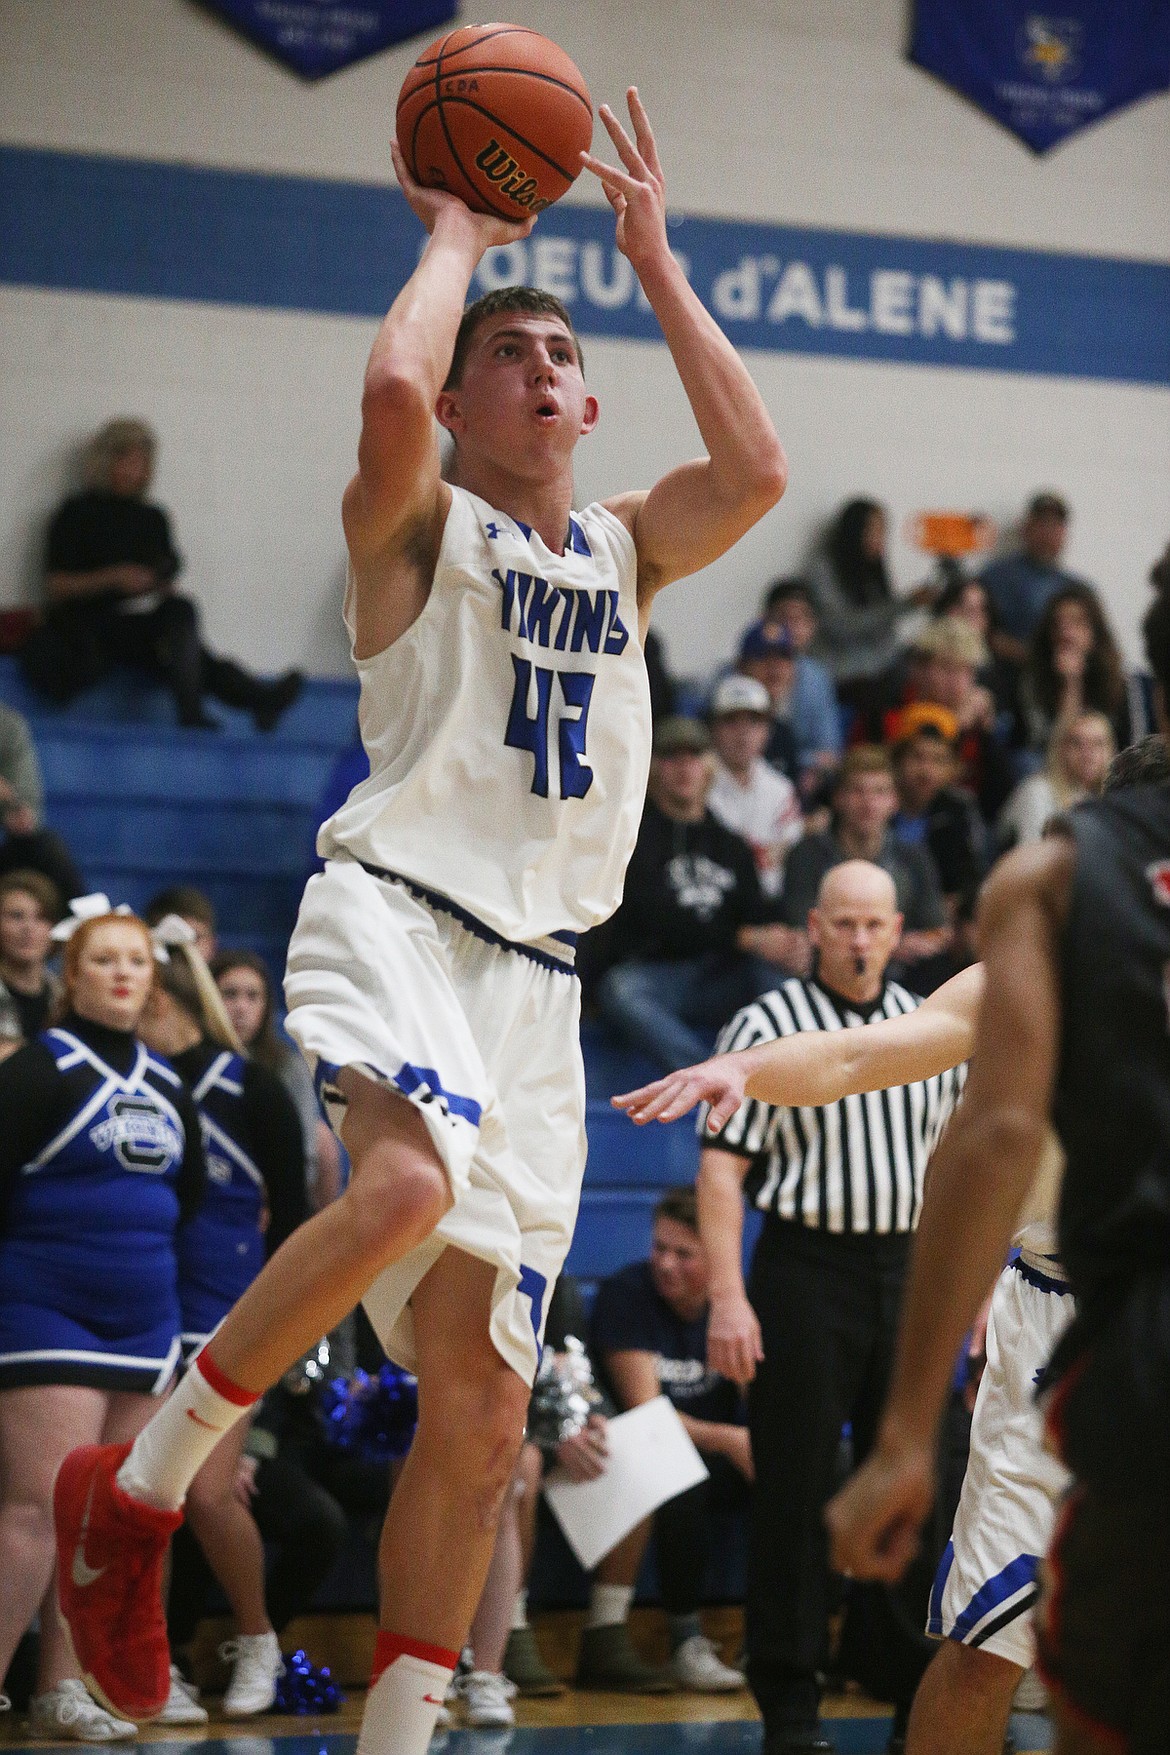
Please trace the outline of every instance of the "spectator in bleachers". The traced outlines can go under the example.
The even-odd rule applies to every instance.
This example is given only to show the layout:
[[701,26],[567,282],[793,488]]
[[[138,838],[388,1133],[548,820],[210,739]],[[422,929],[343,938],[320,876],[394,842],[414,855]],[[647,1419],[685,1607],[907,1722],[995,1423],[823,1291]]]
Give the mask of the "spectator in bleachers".
[[219,723],[204,710],[205,694],[251,714],[258,729],[271,730],[302,690],[303,677],[295,670],[268,681],[213,653],[202,643],[196,603],[174,589],[183,562],[175,547],[166,511],[145,498],[153,477],[157,442],[151,427],[139,419],[117,419],[106,424],[90,441],[84,461],[85,489],[60,504],[49,526],[46,556],[47,617],[25,650],[25,667],[33,684],[54,700],[64,702],[101,680],[117,665],[129,665],[162,681],[173,693],[180,725],[216,729]]
[[297,1110],[304,1138],[307,1193],[315,1211],[328,1204],[341,1192],[340,1148],[336,1136],[323,1119],[308,1066],[300,1052],[281,1040],[276,1031],[274,992],[266,964],[256,953],[244,950],[218,952],[211,960],[211,969],[230,1019],[251,1058],[280,1077]]
[[[708,1479],[664,1504],[654,1516],[655,1549],[662,1602],[668,1616],[672,1667],[679,1686],[700,1692],[727,1692],[744,1686],[743,1673],[723,1663],[714,1645],[702,1633],[699,1611],[712,1545],[712,1514],[717,1510],[745,1510],[755,1473],[741,1390],[707,1365],[709,1277],[706,1253],[700,1240],[694,1190],[688,1187],[668,1191],[656,1205],[650,1259],[634,1263],[601,1282],[591,1323],[591,1349],[617,1407],[627,1411],[664,1394],[671,1402],[709,1470]],[[596,1646],[590,1668],[604,1670],[606,1645],[620,1642],[622,1635],[607,1627],[586,1633]]]
[[989,656],[987,647],[967,623],[953,616],[933,620],[914,639],[905,681],[896,702],[882,714],[880,736],[884,743],[896,742],[905,707],[918,703],[931,703],[946,709],[955,719],[962,782],[973,794],[986,821],[992,824],[1015,783],[1011,759],[1001,738],[995,699],[976,679]]
[[166,887],[151,898],[143,911],[143,916],[152,929],[169,915],[177,916],[188,924],[195,933],[194,943],[204,961],[210,963],[218,950],[217,919],[213,903],[204,891],[191,884],[179,884]]
[[[191,1093],[203,1129],[207,1176],[203,1201],[177,1235],[182,1342],[188,1357],[198,1353],[265,1263],[306,1216],[304,1150],[299,1120],[284,1086],[269,1069],[244,1056],[213,980],[185,922],[173,916],[155,929],[168,948],[139,1027],[149,1048],[166,1056]],[[242,1419],[217,1445],[192,1481],[185,1502],[186,1519],[225,1594],[236,1623],[232,1677],[223,1702],[227,1717],[251,1717],[271,1708],[283,1665],[279,1643],[267,1611],[263,1543],[249,1504],[237,1492],[238,1471],[249,1422]]]
[[800,578],[784,578],[774,581],[765,595],[762,620],[767,623],[776,622],[789,637],[795,654],[794,674],[789,713],[797,744],[798,783],[803,796],[809,796],[840,760],[843,744],[840,708],[830,671],[810,650],[816,640],[817,620],[810,589]]
[[1038,753],[1046,750],[1056,723],[1088,709],[1102,713],[1110,720],[1118,749],[1127,747],[1131,739],[1131,722],[1126,678],[1121,655],[1097,593],[1089,586],[1074,582],[1052,593],[1035,629],[1019,686],[1022,740],[1026,748]]
[[1103,789],[1106,772],[1115,751],[1113,728],[1107,715],[1088,709],[1058,723],[1050,737],[1046,768],[1023,779],[1003,807],[997,826],[1000,843],[1004,847],[1040,840],[1049,820],[1087,797],[1097,796]]
[[796,652],[790,637],[779,624],[759,621],[748,627],[741,640],[736,667],[739,674],[761,684],[768,694],[771,712],[770,730],[764,753],[769,764],[795,784],[799,776],[798,734],[789,716],[796,671]]
[[942,957],[933,973],[921,963],[915,971],[916,985],[934,986],[972,958],[974,903],[988,864],[989,834],[972,796],[957,783],[959,772],[953,717],[927,704],[905,709],[900,736],[892,751],[900,807],[891,822],[892,833],[900,845],[927,847],[938,871],[949,921],[956,930],[956,942]]
[[895,961],[912,984],[912,968],[949,950],[953,938],[937,869],[927,845],[902,845],[890,828],[899,804],[893,766],[887,749],[862,745],[848,751],[833,785],[833,822],[827,832],[806,836],[789,855],[781,904],[782,917],[807,945],[807,920],[827,871],[846,861],[860,859],[881,866],[894,881],[902,928]]
[[807,579],[818,623],[814,653],[825,662],[839,686],[878,675],[894,661],[902,644],[908,616],[934,600],[934,587],[924,586],[904,598],[894,594],[886,563],[887,519],[884,508],[872,499],[858,498],[846,503],[830,526],[821,551],[810,564]]
[[56,887],[39,871],[17,870],[0,876],[0,1042],[31,1041],[46,1027],[61,986],[47,966],[52,947],[51,932],[62,908]]
[[774,912],[761,892],[751,848],[716,819],[707,804],[714,773],[709,734],[700,721],[674,717],[661,722],[656,731],[645,813],[627,873],[622,904],[612,918],[581,942],[585,974],[595,982],[599,1009],[630,1043],[668,1071],[705,1057],[715,1031],[728,1014],[774,980],[759,960],[783,964],[801,941],[774,920]]
[[710,703],[709,714],[716,764],[715,777],[708,798],[709,808],[718,820],[748,843],[755,857],[761,887],[766,896],[777,896],[782,888],[784,860],[803,830],[799,798],[791,781],[763,758],[772,726],[772,706],[764,684],[746,675],[728,675],[719,682]]
[[1020,529],[1018,552],[991,562],[980,575],[995,613],[996,625],[991,636],[995,653],[1017,667],[1026,663],[1030,643],[1049,600],[1061,589],[1083,583],[1058,565],[1066,545],[1070,513],[1066,501],[1057,494],[1047,491],[1035,494],[1028,506]]
[[1018,667],[999,657],[995,652],[996,618],[986,587],[980,578],[960,574],[944,586],[933,609],[934,620],[951,619],[969,626],[985,646],[986,659],[976,673],[976,682],[991,694],[999,714],[1014,718],[1017,708]]
[[61,836],[43,826],[44,791],[40,765],[27,721],[16,709],[0,704],[0,827],[4,832],[0,844],[0,873],[27,868],[43,872],[52,882],[65,902],[81,894],[85,885]]

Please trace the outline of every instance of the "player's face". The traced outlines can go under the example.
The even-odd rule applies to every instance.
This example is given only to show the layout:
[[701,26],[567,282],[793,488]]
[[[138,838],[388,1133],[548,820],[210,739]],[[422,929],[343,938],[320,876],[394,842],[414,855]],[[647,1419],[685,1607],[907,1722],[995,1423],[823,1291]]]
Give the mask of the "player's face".
[[705,1253],[697,1234],[688,1226],[676,1220],[660,1216],[655,1223],[650,1256],[651,1275],[656,1292],[673,1308],[685,1315],[706,1303],[708,1292],[708,1267]]
[[108,921],[90,929],[81,948],[70,987],[69,1002],[81,1016],[111,1029],[135,1030],[154,982],[155,964],[150,936],[141,925],[130,921]]
[[507,473],[544,481],[567,464],[578,438],[592,431],[598,419],[597,400],[587,393],[573,338],[563,324],[551,317],[501,313],[483,323],[472,339],[459,388],[441,393],[436,410],[441,423],[453,433],[462,459],[477,455]]
[[36,898],[30,894],[15,891],[6,895],[0,903],[0,957],[16,965],[26,967],[43,964],[49,953],[51,942],[51,923],[44,915]]
[[245,1046],[251,1045],[262,1025],[268,1002],[266,985],[259,973],[249,968],[241,966],[224,971],[217,983],[225,1008],[236,1031]]

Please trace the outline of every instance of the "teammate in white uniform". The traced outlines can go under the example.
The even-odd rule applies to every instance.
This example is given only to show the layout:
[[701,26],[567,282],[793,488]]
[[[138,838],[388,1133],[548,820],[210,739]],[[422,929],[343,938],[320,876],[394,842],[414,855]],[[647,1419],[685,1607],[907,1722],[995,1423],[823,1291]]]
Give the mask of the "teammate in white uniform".
[[[1074,1312],[1062,1269],[1055,1255],[1053,1223],[1060,1155],[1054,1139],[1015,1240],[1019,1252],[997,1280],[987,1316],[985,1366],[973,1414],[969,1459],[952,1535],[933,1589],[927,1631],[944,1641],[916,1693],[906,1741],[907,1755],[1000,1755],[1016,1688],[1036,1657],[1032,1615],[1039,1559],[1047,1550],[1068,1472],[1043,1447],[1043,1419],[1035,1399],[1036,1381]],[[817,1107],[856,1094],[935,1075],[970,1056],[983,993],[982,968],[978,964],[953,978],[908,1015],[832,1035],[797,1035],[687,1068],[613,1101],[639,1123],[674,1120],[699,1101],[711,1104],[709,1127],[717,1132],[749,1096],[768,1104]],[[750,1382],[761,1354],[759,1323],[745,1297],[730,1308],[713,1304],[707,1340],[711,1367],[738,1382]]]
[[[527,234],[411,180],[396,149],[398,178],[431,238],[377,336],[365,375],[358,471],[342,503],[350,561],[346,612],[361,682],[361,724],[372,773],[321,833],[327,869],[309,882],[288,962],[290,1021],[354,1164],[350,1189],[289,1239],[216,1332],[164,1413],[126,1459],[75,1452],[58,1481],[58,1535],[66,1571],[84,1557],[67,1613],[90,1686],[146,1714],[166,1693],[166,1644],[148,1576],[202,1457],[259,1393],[363,1296],[386,1343],[419,1373],[419,1433],[391,1503],[380,1552],[380,1633],[361,1749],[422,1755],[483,1585],[499,1512],[519,1451],[549,1294],[571,1238],[585,1150],[573,935],[614,911],[640,818],[650,747],[649,697],[641,649],[654,593],[719,557],[781,497],[787,475],[782,447],[747,371],[668,250],[663,178],[645,110],[630,91],[634,140],[602,109],[621,169],[584,154],[616,213],[617,238],[662,326],[708,454],[669,473],[657,486],[572,513],[574,446],[598,421],[567,310],[550,296],[514,288],[462,309],[483,251]],[[450,483],[441,480],[435,416],[454,441]]]

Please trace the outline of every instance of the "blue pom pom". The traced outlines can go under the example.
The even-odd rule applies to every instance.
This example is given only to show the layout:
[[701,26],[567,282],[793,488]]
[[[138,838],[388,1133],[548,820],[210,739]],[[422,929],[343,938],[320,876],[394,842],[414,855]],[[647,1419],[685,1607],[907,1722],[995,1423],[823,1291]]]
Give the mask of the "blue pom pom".
[[275,1700],[271,1712],[299,1715],[336,1713],[346,1697],[333,1680],[327,1667],[317,1668],[309,1661],[303,1649],[285,1658],[283,1675],[278,1680]]
[[417,1422],[417,1379],[389,1362],[374,1377],[357,1368],[349,1378],[334,1378],[320,1391],[319,1412],[328,1441],[338,1448],[367,1461],[380,1463],[403,1457],[409,1449]]

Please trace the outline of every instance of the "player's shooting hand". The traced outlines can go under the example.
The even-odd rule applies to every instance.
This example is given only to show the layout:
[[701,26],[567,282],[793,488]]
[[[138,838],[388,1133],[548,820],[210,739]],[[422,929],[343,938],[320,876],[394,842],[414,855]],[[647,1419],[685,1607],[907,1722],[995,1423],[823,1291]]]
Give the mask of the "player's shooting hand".
[[556,1448],[557,1461],[574,1482],[584,1482],[600,1478],[608,1467],[609,1453],[604,1416],[593,1414],[584,1429],[573,1437],[562,1441]]
[[648,116],[635,87],[630,87],[626,96],[635,136],[632,141],[608,105],[600,106],[599,115],[615,147],[624,169],[611,166],[588,152],[581,155],[582,166],[597,175],[617,217],[616,244],[637,268],[669,252],[666,231],[665,181]]
[[707,1338],[707,1361],[710,1368],[741,1387],[754,1380],[757,1365],[764,1359],[761,1330],[755,1311],[743,1292],[712,1295],[709,1307]]
[[933,1455],[929,1446],[881,1444],[828,1504],[825,1516],[830,1535],[832,1563],[838,1570],[857,1578],[893,1583],[900,1579],[919,1548],[919,1530],[930,1510],[934,1495]]
[[719,1056],[694,1066],[681,1069],[632,1092],[611,1097],[613,1106],[627,1113],[636,1124],[643,1125],[651,1121],[669,1122],[680,1118],[698,1103],[705,1101],[711,1106],[707,1123],[708,1131],[715,1133],[730,1120],[743,1102],[747,1073],[737,1056]]
[[479,214],[472,211],[462,199],[447,190],[423,186],[412,177],[400,148],[395,140],[390,147],[397,179],[409,204],[428,232],[433,234],[440,222],[446,219],[468,228],[475,237],[481,252],[493,247],[513,243],[528,236],[535,222],[535,215],[519,223],[513,223],[489,214]]

